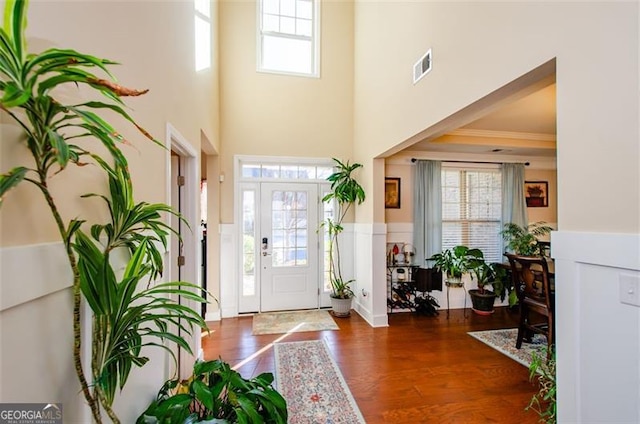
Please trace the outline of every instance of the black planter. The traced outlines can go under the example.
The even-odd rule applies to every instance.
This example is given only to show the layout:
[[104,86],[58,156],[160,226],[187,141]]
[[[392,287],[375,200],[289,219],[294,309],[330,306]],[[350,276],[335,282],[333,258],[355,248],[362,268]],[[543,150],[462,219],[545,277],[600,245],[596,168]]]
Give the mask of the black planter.
[[468,291],[472,301],[472,305],[473,311],[480,315],[489,315],[494,313],[494,303],[496,296],[492,291],[486,290],[482,293],[477,289],[472,289]]

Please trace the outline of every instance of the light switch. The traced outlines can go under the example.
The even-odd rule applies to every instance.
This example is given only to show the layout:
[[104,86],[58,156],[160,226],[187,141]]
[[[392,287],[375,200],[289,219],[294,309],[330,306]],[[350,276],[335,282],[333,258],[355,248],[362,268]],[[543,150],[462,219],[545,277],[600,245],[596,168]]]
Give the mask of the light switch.
[[627,274],[623,274],[619,276],[620,294],[620,299],[621,303],[629,304],[636,306],[640,306],[640,276]]

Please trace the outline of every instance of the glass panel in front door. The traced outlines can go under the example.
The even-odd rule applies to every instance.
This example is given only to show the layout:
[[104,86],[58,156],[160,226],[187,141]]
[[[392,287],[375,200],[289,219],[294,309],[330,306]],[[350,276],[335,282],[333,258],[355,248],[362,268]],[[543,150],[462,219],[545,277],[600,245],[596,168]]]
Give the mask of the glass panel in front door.
[[306,266],[308,258],[308,243],[307,234],[308,230],[307,209],[307,193],[303,191],[272,191],[272,198],[272,267],[285,267]]

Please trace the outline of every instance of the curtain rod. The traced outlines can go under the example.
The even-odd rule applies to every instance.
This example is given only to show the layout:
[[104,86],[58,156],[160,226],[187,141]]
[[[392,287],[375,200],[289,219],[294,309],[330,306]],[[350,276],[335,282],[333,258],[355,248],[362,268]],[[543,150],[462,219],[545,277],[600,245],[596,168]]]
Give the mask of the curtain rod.
[[[457,163],[488,164],[497,164],[501,166],[502,162],[480,161],[472,161],[452,160],[442,160],[442,162]],[[411,158],[411,162],[414,163],[419,159],[414,158]],[[523,163],[526,167],[530,165],[530,162],[525,162]]]

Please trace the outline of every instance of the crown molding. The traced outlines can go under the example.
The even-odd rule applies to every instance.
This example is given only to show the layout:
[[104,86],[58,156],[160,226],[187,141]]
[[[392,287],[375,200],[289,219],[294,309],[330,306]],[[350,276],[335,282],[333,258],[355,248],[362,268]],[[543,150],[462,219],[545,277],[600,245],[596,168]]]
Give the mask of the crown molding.
[[461,128],[446,133],[447,135],[456,136],[482,137],[487,138],[497,138],[520,139],[544,141],[556,141],[556,135],[554,134],[533,133],[523,132],[512,132],[506,131],[486,130]]

